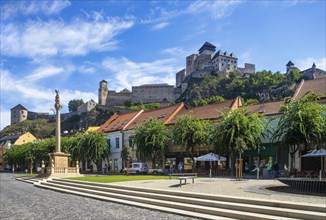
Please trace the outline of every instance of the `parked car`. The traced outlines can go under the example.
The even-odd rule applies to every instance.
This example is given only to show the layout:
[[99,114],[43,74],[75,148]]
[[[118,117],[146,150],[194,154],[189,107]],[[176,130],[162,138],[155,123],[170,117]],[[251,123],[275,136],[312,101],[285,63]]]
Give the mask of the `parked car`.
[[124,172],[128,172],[131,174],[147,174],[148,172],[148,165],[145,163],[131,163],[129,168],[129,172],[128,169],[126,168],[123,169]]

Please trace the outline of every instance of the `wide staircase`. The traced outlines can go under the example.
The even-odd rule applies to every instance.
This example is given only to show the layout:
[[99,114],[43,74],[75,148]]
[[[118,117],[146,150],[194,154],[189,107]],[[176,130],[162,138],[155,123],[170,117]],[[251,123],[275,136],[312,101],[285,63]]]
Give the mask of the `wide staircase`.
[[197,193],[190,193],[177,191],[153,189],[146,188],[87,182],[62,179],[57,179],[46,179],[35,181],[31,181],[35,186],[60,192],[73,194],[105,201],[115,202],[138,207],[177,214],[202,219],[263,219],[311,219],[326,220],[326,209],[325,205],[321,205],[301,204],[285,202],[225,196]]

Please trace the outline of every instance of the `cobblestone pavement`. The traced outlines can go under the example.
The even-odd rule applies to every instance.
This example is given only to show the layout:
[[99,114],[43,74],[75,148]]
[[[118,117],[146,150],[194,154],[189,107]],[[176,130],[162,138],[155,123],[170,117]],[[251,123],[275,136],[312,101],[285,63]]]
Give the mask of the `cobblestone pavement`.
[[130,219],[137,220],[167,219],[184,220],[196,219],[172,214],[144,209],[88,198],[67,194],[60,193],[54,191],[37,188],[30,184],[23,182],[14,180],[14,175],[9,173],[0,173],[0,220],[16,220],[26,219],[30,220],[35,219],[49,219],[54,220],[58,219],[90,220],[94,219],[99,220],[103,219],[118,220]]

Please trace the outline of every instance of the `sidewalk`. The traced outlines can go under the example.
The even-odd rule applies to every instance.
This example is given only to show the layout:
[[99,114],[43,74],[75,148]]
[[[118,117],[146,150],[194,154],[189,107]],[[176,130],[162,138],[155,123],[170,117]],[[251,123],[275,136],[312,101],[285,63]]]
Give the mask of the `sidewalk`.
[[114,183],[114,185],[123,185],[139,187],[151,188],[155,188],[159,189],[192,192],[223,195],[228,196],[243,197],[260,199],[267,200],[274,200],[292,202],[309,203],[323,205],[326,207],[326,201],[325,197],[319,196],[315,196],[300,194],[287,193],[272,191],[265,188],[268,187],[287,186],[277,180],[264,179],[260,180],[250,179],[245,179],[242,181],[236,181],[235,179],[225,178],[196,178],[194,184],[190,183],[189,184],[187,180],[187,185],[182,185],[182,187],[179,187],[179,180],[175,179],[171,179],[170,180],[168,176],[167,179],[157,180],[150,180],[134,181]]

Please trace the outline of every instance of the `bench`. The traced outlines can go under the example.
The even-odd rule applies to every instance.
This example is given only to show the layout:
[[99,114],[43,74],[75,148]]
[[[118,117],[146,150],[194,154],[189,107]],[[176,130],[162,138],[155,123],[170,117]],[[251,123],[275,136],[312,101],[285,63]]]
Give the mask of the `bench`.
[[186,185],[187,178],[188,179],[192,179],[192,183],[194,183],[194,179],[198,177],[196,176],[184,176],[182,177],[181,177],[176,178],[180,180],[180,182],[179,186],[181,187],[182,183],[182,180],[184,180],[184,184]]
[[187,176],[193,176],[197,177],[197,173],[172,173],[174,174],[169,174],[170,180],[172,176],[186,177]]

